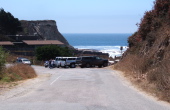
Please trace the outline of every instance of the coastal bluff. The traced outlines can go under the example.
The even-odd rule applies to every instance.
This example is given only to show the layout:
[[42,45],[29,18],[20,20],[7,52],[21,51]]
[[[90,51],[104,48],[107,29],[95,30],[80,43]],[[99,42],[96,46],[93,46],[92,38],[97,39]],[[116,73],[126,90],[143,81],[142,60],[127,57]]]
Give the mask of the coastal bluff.
[[144,90],[155,96],[156,96],[160,99],[166,101],[170,103],[170,68],[169,64],[170,60],[170,0],[156,0],[154,3],[153,9],[149,11],[145,12],[144,16],[141,20],[138,30],[131,36],[128,39],[129,47],[125,53],[124,53],[123,57],[116,67],[125,72],[126,76],[131,76],[132,82],[134,82]]
[[41,39],[48,40],[58,40],[65,44],[65,45],[69,45],[68,41],[66,40],[58,30],[57,25],[55,20],[39,20],[33,21],[21,20],[20,23],[21,21],[21,25],[23,29],[23,31],[17,34],[26,35],[35,35],[40,36]]

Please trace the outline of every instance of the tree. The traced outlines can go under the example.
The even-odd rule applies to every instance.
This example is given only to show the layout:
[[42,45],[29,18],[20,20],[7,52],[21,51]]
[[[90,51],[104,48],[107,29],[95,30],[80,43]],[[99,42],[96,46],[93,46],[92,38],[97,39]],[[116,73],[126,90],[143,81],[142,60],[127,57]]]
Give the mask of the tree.
[[71,56],[72,55],[72,51],[67,47],[61,47],[54,45],[47,45],[49,46],[45,46],[37,47],[36,50],[36,56],[38,60],[46,60],[53,59],[58,56]]
[[4,35],[0,34],[0,41],[15,41],[6,35]]
[[23,30],[22,29],[20,21],[19,22],[18,18],[14,18],[14,16],[9,12],[5,12],[4,9],[1,8],[0,11],[0,34],[5,34],[5,35],[9,34],[10,36],[10,34],[14,35],[18,32]]

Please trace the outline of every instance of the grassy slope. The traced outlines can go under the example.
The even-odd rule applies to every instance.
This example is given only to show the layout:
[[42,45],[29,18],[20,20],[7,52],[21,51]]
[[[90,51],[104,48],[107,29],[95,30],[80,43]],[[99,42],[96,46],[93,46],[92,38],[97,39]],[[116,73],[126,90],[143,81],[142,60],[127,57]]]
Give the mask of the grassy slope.
[[145,90],[151,93],[156,95],[159,98],[166,101],[170,102],[170,68],[169,64],[170,60],[170,0],[156,0],[155,4],[154,5],[153,10],[146,12],[145,15],[141,21],[138,31],[133,35],[129,37],[129,47],[130,47],[124,55],[123,60],[114,67],[117,69],[121,69],[119,70],[125,71],[125,74],[133,79],[134,82]]

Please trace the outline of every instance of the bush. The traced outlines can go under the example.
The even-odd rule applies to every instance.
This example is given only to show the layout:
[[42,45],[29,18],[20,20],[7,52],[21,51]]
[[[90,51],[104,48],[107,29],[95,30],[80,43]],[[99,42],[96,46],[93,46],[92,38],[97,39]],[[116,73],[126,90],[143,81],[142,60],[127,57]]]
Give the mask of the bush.
[[142,22],[140,23],[138,32],[142,39],[143,40],[145,40],[147,35],[152,29],[153,28],[154,28],[152,25],[154,19],[154,15],[153,11],[147,11],[149,12],[145,12],[144,18],[140,21]]
[[9,54],[4,51],[4,50],[0,45],[0,74],[6,62],[6,59],[8,55]]
[[0,41],[14,41],[14,40],[5,35],[1,34],[0,35]]
[[58,56],[71,56],[72,55],[72,51],[67,47],[61,47],[54,45],[47,45],[49,46],[44,46],[36,48],[36,56],[38,60],[47,60],[52,59]]
[[169,10],[170,1],[168,0],[156,0],[154,8],[157,15],[157,16],[162,17],[166,15]]

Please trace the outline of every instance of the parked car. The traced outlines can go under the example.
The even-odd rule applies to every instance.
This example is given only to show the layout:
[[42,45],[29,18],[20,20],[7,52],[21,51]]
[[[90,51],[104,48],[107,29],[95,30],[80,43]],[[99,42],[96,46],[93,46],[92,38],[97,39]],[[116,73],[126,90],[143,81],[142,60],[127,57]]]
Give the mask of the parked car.
[[65,64],[67,57],[64,57],[60,59],[60,67],[66,67]]
[[101,66],[105,67],[108,66],[108,60],[107,59],[103,59],[99,57],[95,56],[82,56],[78,58],[77,59],[76,64],[83,68],[83,67],[87,67],[88,68],[94,66],[103,67]]
[[66,67],[75,68],[76,66],[76,61],[77,57],[65,57],[67,58],[63,58],[61,62],[60,61],[61,67]]
[[64,58],[68,58],[66,57],[56,57],[54,63],[55,67],[59,67],[57,68],[61,67],[61,62]]
[[16,63],[21,63],[29,65],[31,65],[31,61],[26,58],[20,58],[22,57],[18,58],[17,57]]

